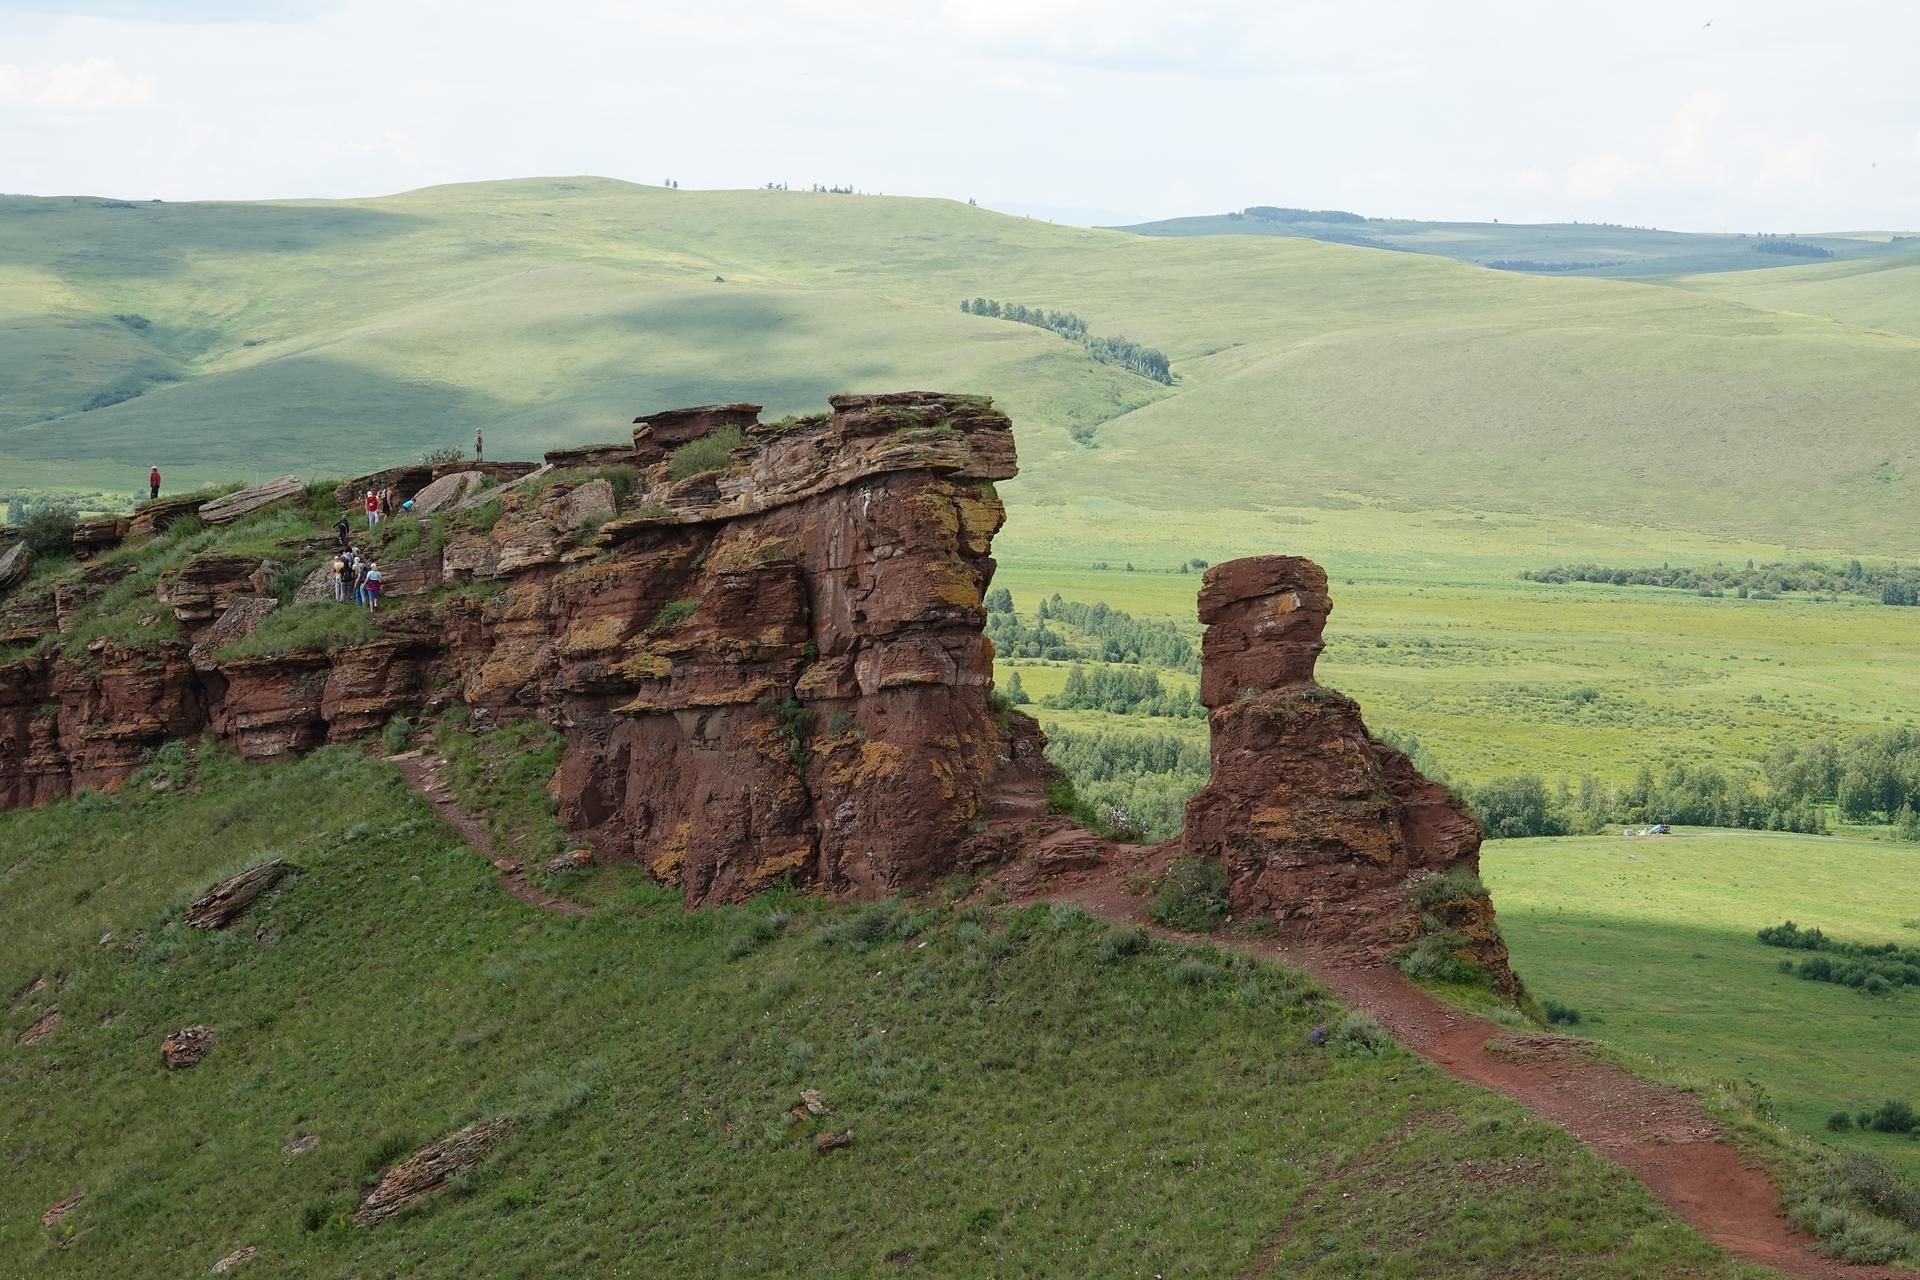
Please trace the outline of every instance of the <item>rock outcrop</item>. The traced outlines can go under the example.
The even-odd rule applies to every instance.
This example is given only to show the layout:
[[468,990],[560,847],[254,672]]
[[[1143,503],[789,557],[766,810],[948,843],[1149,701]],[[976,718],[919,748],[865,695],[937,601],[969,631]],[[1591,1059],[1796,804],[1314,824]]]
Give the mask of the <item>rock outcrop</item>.
[[478,1164],[490,1150],[511,1133],[514,1122],[505,1117],[479,1121],[444,1137],[383,1172],[375,1186],[364,1195],[352,1219],[357,1226],[374,1226],[402,1211],[418,1201],[445,1188],[452,1177]]
[[260,898],[294,870],[284,859],[274,859],[253,867],[214,886],[191,903],[184,914],[184,920],[190,927],[212,930],[224,930],[246,914]]
[[15,541],[0,553],[0,594],[4,594],[26,578],[31,570],[33,562],[32,553],[24,541]]
[[268,508],[304,497],[304,485],[296,476],[286,475],[258,485],[248,487],[201,504],[196,513],[204,523],[217,526],[231,523]]
[[1443,786],[1421,777],[1404,754],[1370,737],[1356,702],[1315,682],[1314,669],[1330,604],[1324,571],[1304,558],[1273,556],[1232,561],[1207,570],[1198,609],[1205,625],[1200,699],[1209,709],[1212,769],[1208,784],[1189,801],[1181,842],[1186,854],[1225,866],[1235,914],[1255,912],[1298,924],[1313,938],[1382,952],[1431,932],[1485,969],[1503,991],[1513,985],[1488,898],[1473,879],[1418,910],[1410,897],[1422,880],[1459,869],[1477,873],[1481,832],[1475,820]]

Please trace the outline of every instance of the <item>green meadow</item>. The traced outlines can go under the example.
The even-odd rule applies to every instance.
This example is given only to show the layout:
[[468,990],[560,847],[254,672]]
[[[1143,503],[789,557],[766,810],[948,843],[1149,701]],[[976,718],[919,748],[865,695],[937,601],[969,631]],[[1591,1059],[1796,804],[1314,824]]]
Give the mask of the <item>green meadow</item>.
[[1483,853],[1482,873],[1493,894],[1514,963],[1537,995],[1558,999],[1582,1011],[1576,1031],[1700,1080],[1755,1080],[1766,1089],[1786,1126],[1844,1150],[1871,1152],[1920,1174],[1920,1137],[1827,1128],[1834,1112],[1858,1113],[1895,1098],[1920,1107],[1920,991],[1903,989],[1878,997],[1777,972],[1778,962],[1794,953],[1759,943],[1755,930],[1790,920],[1851,943],[1920,942],[1920,849],[1867,840],[1684,829],[1674,836],[1627,839],[1618,835],[1490,842]]
[[[691,912],[630,869],[602,869],[560,887],[598,904],[588,919],[547,914],[511,898],[390,765],[338,746],[285,765],[249,767],[210,747],[195,764],[173,747],[123,790],[0,815],[0,846],[14,852],[0,882],[0,991],[48,977],[48,989],[0,1012],[0,1121],[10,1164],[0,1187],[0,1251],[9,1273],[67,1277],[200,1272],[243,1245],[271,1275],[580,1275],[745,1276],[1242,1275],[1262,1263],[1291,1276],[1746,1276],[1613,1165],[1505,1099],[1458,1083],[1345,1014],[1299,973],[1208,949],[1160,944],[1067,907],[1014,910],[925,902],[831,905],[814,896],[773,893],[741,907]],[[513,1126],[485,1163],[401,1217],[370,1230],[350,1224],[358,1196],[389,1163],[483,1115]],[[295,862],[298,876],[229,933],[185,929],[179,908],[219,875],[273,854]],[[160,1038],[191,1023],[216,1029],[211,1053],[191,1071],[162,1068]],[[458,784],[471,802],[511,812],[518,786],[470,776]],[[16,1043],[32,1020],[57,1005],[63,1020],[40,1044]],[[81,1189],[87,1197],[54,1228],[39,1225],[45,1208]],[[806,1089],[818,1090],[828,1116],[791,1119]],[[821,1155],[814,1139],[846,1129],[852,1145]],[[319,1139],[304,1155],[282,1150],[302,1135]]]

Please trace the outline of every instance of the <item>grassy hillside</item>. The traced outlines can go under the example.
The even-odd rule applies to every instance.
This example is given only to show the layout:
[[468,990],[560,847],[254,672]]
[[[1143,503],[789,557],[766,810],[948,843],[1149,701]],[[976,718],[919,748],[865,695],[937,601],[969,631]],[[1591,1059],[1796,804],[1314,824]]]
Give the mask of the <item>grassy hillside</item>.
[[[1308,1033],[1341,1013],[1298,974],[1199,948],[1137,945],[1072,910],[848,906],[774,894],[742,908],[689,913],[645,882],[605,871],[577,890],[601,905],[587,920],[546,914],[510,898],[386,764],[333,747],[297,763],[255,770],[213,753],[194,766],[172,752],[123,791],[0,816],[0,846],[16,851],[0,899],[0,990],[49,975],[50,988],[8,1009],[0,1042],[0,1121],[10,1160],[0,1191],[0,1253],[11,1272],[49,1276],[199,1272],[244,1245],[272,1275],[626,1275],[898,1275],[1340,1275],[1746,1277],[1615,1168],[1510,1103],[1459,1084],[1398,1049],[1317,1048]],[[389,1162],[481,1114],[516,1124],[485,1165],[407,1216],[369,1231],[349,1224],[357,1193]],[[221,873],[275,852],[303,868],[292,884],[229,934],[185,930],[178,907]],[[191,1022],[217,1029],[210,1056],[189,1072],[162,1069],[160,1037]],[[27,1047],[15,1037],[52,1004],[64,1017],[49,1039]],[[818,1089],[833,1115],[792,1124],[801,1089]],[[38,1225],[42,1210],[82,1188],[87,1198],[55,1229]],[[820,1156],[812,1137],[846,1126],[854,1145]],[[320,1142],[302,1155],[281,1148],[303,1134]]]
[[1687,272],[1741,272],[1773,268],[1805,259],[1763,248],[1782,241],[1823,251],[1842,261],[1881,258],[1913,248],[1884,235],[1692,233],[1594,223],[1441,222],[1390,218],[1312,217],[1297,209],[1276,217],[1240,212],[1175,218],[1117,228],[1131,233],[1154,236],[1280,236],[1434,255],[1479,265],[1499,264],[1505,269],[1566,276],[1642,277]]
[[1826,1121],[1835,1111],[1871,1110],[1892,1097],[1920,1106],[1920,990],[1877,997],[1776,972],[1784,951],[1758,943],[1754,931],[1790,919],[1849,942],[1920,942],[1912,892],[1920,849],[1856,840],[1742,832],[1686,831],[1676,837],[1625,840],[1618,836],[1491,842],[1483,855],[1483,874],[1495,896],[1515,965],[1535,988],[1582,1010],[1581,1032],[1712,1080],[1753,1078],[1768,1090],[1784,1123],[1806,1135],[1848,1150],[1868,1151],[1920,1173],[1920,1142],[1909,1136],[1827,1130]]
[[[833,390],[922,384],[990,391],[1019,423],[1023,466],[1002,548],[1018,558],[1098,554],[1116,539],[1148,540],[1172,556],[1165,530],[1271,531],[1269,508],[1475,512],[1823,548],[1920,550],[1909,518],[1920,470],[1908,408],[1920,383],[1920,339],[1650,284],[1526,277],[1417,256],[1272,237],[1153,238],[1052,226],[945,202],[776,192],[691,193],[577,178],[481,184],[349,202],[160,205],[91,200],[0,199],[0,469],[28,486],[126,487],[154,462],[177,484],[289,470],[310,476],[398,460],[431,445],[465,445],[479,424],[499,457],[616,435],[643,408],[735,397],[764,401],[775,414],[814,409]],[[1096,335],[1123,336],[1166,351],[1178,379],[1171,388],[1093,361],[1080,347],[1034,327],[959,313],[958,300],[977,295],[1078,312]]]
[[1853,326],[1920,338],[1920,253],[1909,253],[1898,258],[1877,261],[1822,263],[1744,276],[1685,276],[1670,281],[1677,286],[1775,311],[1789,311],[1832,318]]

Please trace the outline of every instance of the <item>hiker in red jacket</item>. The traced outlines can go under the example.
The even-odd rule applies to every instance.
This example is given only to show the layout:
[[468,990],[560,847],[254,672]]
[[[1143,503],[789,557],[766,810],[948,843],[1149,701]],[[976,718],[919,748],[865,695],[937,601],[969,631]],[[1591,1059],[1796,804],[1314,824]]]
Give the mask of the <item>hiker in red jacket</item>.
[[365,506],[368,528],[372,529],[377,523],[379,518],[379,503],[373,491],[369,490],[365,496]]
[[161,483],[161,474],[156,466],[150,469],[149,479],[150,495],[150,501],[157,499]]

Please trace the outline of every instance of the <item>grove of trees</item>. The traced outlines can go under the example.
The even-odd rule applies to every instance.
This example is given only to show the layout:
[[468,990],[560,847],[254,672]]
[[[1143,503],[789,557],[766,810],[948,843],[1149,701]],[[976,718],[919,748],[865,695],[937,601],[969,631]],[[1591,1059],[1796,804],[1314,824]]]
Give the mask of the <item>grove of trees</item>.
[[1089,334],[1086,321],[1074,313],[1002,302],[982,297],[961,300],[960,307],[964,313],[1027,324],[1046,329],[1068,340],[1080,343],[1096,361],[1116,366],[1170,386],[1173,378],[1167,357],[1155,348],[1147,347],[1122,337],[1100,337]]

